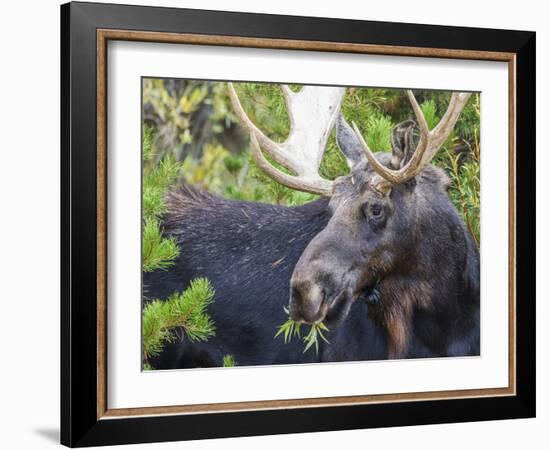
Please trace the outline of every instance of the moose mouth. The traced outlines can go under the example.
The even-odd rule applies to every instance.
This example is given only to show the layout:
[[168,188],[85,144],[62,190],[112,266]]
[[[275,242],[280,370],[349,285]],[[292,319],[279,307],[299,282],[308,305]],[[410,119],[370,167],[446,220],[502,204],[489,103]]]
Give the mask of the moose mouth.
[[[346,319],[354,302],[360,298],[369,304],[371,302],[377,302],[380,298],[380,294],[377,288],[380,280],[376,279],[358,292],[354,292],[354,289],[348,285],[333,295],[329,293],[319,285],[309,286],[306,292],[308,296],[314,295],[316,297],[304,298],[299,288],[293,286],[291,289],[291,297],[287,312],[292,320],[298,323],[303,323],[312,325],[316,325],[323,322],[327,325],[336,326]],[[316,304],[319,305],[314,312],[311,307]],[[305,311],[304,307],[310,309]]]

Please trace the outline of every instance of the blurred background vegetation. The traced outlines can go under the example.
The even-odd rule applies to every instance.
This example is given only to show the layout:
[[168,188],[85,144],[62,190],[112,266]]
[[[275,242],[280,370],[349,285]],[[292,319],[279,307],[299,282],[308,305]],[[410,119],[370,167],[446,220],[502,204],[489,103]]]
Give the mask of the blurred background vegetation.
[[[143,122],[154,156],[144,161],[145,172],[161,165],[179,167],[171,182],[186,182],[227,198],[297,206],[315,199],[315,195],[295,191],[275,183],[259,170],[250,156],[248,136],[241,128],[232,110],[225,83],[177,79],[143,79]],[[479,245],[479,155],[480,94],[473,94],[463,112],[453,132],[435,158],[434,164],[446,170],[453,182],[448,194]],[[403,89],[359,88],[347,88],[342,110],[348,122],[356,121],[373,151],[390,151],[390,138],[393,125],[415,116]],[[273,140],[282,142],[289,133],[289,121],[283,96],[278,84],[236,83],[236,88],[244,108],[255,123]],[[431,128],[435,126],[446,109],[451,93],[442,91],[414,91]],[[321,167],[321,175],[331,180],[348,172],[347,165],[336,144],[334,132],[329,141]],[[292,89],[297,92],[301,87],[293,84]],[[149,207],[147,202],[144,191],[144,208]]]

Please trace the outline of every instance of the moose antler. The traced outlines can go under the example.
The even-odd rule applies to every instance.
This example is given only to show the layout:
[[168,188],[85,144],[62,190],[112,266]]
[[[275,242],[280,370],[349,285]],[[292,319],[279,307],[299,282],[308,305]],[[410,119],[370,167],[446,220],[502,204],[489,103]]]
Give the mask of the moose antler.
[[417,176],[430,162],[453,129],[459,116],[471,94],[469,93],[453,93],[446,112],[440,121],[434,129],[430,131],[423,113],[412,91],[408,89],[407,94],[418,122],[421,136],[418,145],[409,161],[402,168],[395,170],[391,169],[381,164],[374,155],[363,138],[357,126],[354,122],[352,124],[359,141],[372,168],[383,180],[373,180],[374,185],[384,180],[392,185],[403,183]]
[[[250,132],[252,154],[259,167],[277,182],[297,190],[328,196],[332,195],[333,182],[322,178],[319,174],[319,169],[326,146],[328,138],[333,127],[345,92],[345,88],[335,87],[305,86],[296,94],[286,85],[280,85],[286,101],[290,123],[290,132],[288,138],[282,143],[277,143],[270,139],[253,123],[244,110],[232,83],[228,83],[230,96],[233,107],[242,125]],[[269,163],[263,154],[261,148],[265,150],[270,157],[294,174],[290,175],[279,170]]]

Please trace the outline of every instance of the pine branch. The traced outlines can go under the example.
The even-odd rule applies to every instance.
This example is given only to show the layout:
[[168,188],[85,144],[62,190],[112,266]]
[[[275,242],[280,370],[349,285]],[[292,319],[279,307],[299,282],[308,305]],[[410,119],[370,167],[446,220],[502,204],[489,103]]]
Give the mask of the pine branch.
[[167,211],[164,199],[164,194],[169,187],[177,178],[180,166],[171,155],[166,155],[153,169],[146,169],[146,163],[155,159],[155,152],[153,146],[154,137],[152,128],[144,127],[143,136],[143,153],[144,171],[142,201],[142,210],[144,223],[142,233],[142,271],[149,272],[154,270],[165,269],[172,265],[174,260],[179,254],[179,249],[174,238],[163,238],[158,218]]
[[159,224],[156,219],[150,219],[145,222],[142,233],[142,271],[147,272],[161,269],[165,269],[173,265],[175,260],[179,254],[179,248],[174,238],[163,238]]
[[181,328],[187,338],[193,341],[203,341],[215,335],[215,327],[213,322],[206,310],[213,300],[215,292],[209,281],[205,278],[197,278],[191,282],[189,287],[181,293],[175,292],[166,300],[154,300],[148,303],[143,309],[142,327],[143,351],[144,363],[151,357],[159,355],[162,351],[166,343],[174,342],[176,338],[176,330]]

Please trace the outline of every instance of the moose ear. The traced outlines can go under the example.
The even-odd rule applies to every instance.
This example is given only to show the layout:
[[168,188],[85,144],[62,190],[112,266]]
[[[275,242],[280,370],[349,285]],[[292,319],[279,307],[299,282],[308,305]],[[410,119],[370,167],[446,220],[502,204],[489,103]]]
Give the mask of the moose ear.
[[357,164],[366,158],[362,150],[361,144],[353,130],[344,118],[342,113],[340,112],[337,119],[336,126],[336,140],[339,147],[346,159],[349,168],[352,169]]
[[392,149],[392,155],[391,164],[393,169],[397,170],[404,166],[410,159],[415,149],[413,132],[416,125],[415,121],[409,120],[397,124],[393,129],[391,141]]

